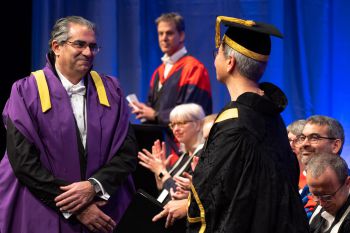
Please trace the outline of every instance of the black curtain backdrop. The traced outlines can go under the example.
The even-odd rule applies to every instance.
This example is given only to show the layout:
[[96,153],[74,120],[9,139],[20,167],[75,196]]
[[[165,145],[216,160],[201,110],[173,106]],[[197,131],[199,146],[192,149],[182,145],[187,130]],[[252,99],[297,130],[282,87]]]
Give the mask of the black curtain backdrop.
[[[6,14],[1,14],[2,30],[2,39],[1,48],[3,57],[2,58],[1,70],[2,72],[1,76],[0,95],[0,109],[3,110],[6,101],[9,96],[13,82],[16,80],[26,76],[31,72],[31,39],[32,17],[31,18],[32,10],[32,0],[26,0],[24,1],[10,1],[6,3],[6,7],[2,10],[9,12]],[[1,122],[0,139],[0,159],[2,158],[6,147],[6,131],[3,124]],[[11,17],[7,17],[10,13]]]

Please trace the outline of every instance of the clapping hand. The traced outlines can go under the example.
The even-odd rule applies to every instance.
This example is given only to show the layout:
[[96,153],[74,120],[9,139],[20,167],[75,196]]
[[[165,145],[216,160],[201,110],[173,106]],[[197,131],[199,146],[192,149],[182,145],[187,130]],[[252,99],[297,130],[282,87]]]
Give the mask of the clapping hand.
[[183,177],[177,176],[174,177],[174,178],[176,185],[184,190],[185,190],[189,191],[191,186],[192,180],[192,175],[191,175],[187,172],[183,172]]
[[152,171],[154,174],[158,174],[163,171],[167,169],[166,168],[169,163],[172,156],[171,154],[167,159],[166,156],[166,147],[164,142],[160,143],[161,142],[157,139],[152,147],[152,153],[150,152],[146,149],[142,149],[142,152],[138,152],[138,157],[140,160],[140,164],[145,167]]

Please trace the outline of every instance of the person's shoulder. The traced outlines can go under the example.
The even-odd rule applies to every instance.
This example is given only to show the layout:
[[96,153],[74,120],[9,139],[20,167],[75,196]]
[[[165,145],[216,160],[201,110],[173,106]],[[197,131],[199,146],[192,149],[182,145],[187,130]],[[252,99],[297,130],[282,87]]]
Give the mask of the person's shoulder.
[[36,103],[39,97],[38,86],[36,81],[34,75],[30,74],[30,75],[23,78],[17,80],[12,84],[11,91],[9,98],[10,101],[10,99],[18,101],[19,100],[26,102],[26,105],[29,106],[33,103]]
[[204,75],[208,77],[208,72],[204,64],[194,57],[190,55],[185,55],[185,56],[181,58],[178,62],[179,67],[183,67],[183,72],[187,72],[191,73],[191,72],[195,71]]
[[111,75],[102,73],[95,71],[95,72],[99,73],[98,74],[101,78],[104,83],[109,86],[112,85],[118,88],[120,88],[120,84],[117,78]]
[[265,133],[265,123],[263,118],[259,116],[259,114],[252,109],[236,101],[233,101],[226,105],[215,121],[216,123],[220,122],[223,127],[230,130],[234,129],[238,132],[248,132],[259,140],[262,140],[263,136]]
[[180,60],[184,60],[182,61],[186,64],[197,65],[204,66],[203,63],[193,56],[191,55],[186,55]]
[[98,73],[101,78],[103,83],[104,83],[105,89],[113,96],[120,96],[118,97],[124,96],[120,83],[118,79],[119,78],[117,78],[113,76],[100,73]]
[[239,111],[238,106],[233,102],[231,102],[225,106],[220,112],[214,123],[217,127],[217,130],[221,133],[228,130],[230,131],[235,130],[240,130],[238,129],[242,127],[239,123]]
[[31,74],[25,77],[19,79],[15,81],[12,85],[12,89],[14,88],[26,90],[31,89],[34,87],[32,86],[36,86],[35,76],[31,73]]
[[350,232],[350,213],[348,213],[340,227],[339,232],[340,233],[346,233]]

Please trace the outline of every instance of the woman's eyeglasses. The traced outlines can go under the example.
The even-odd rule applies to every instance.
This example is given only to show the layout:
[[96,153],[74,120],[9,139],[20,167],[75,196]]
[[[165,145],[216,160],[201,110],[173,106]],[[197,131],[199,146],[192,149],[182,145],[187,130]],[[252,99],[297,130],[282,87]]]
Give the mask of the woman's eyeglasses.
[[173,122],[169,123],[169,127],[172,129],[173,129],[177,126],[182,128],[183,127],[188,123],[192,122],[194,121],[181,121],[177,122]]

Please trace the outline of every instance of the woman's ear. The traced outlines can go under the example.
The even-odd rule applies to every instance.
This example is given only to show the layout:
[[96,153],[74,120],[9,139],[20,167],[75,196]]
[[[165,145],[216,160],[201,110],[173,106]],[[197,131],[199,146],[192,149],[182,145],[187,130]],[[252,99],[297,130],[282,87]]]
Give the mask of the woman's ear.
[[195,122],[196,127],[195,125],[196,128],[196,131],[200,131],[202,128],[202,121],[198,120],[196,121]]

